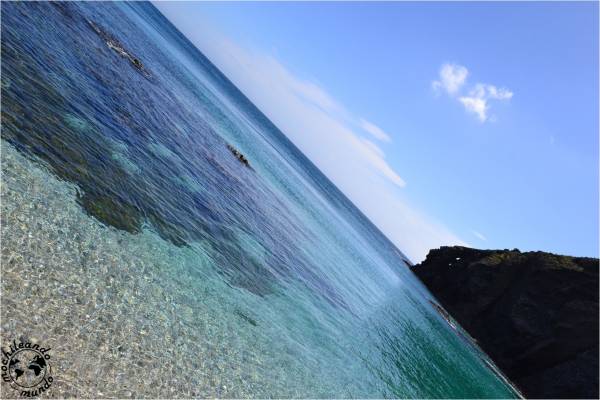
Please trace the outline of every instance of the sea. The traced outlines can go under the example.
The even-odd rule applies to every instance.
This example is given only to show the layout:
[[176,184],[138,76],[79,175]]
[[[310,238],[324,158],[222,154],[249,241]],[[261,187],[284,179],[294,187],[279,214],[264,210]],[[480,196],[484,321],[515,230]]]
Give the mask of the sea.
[[[410,272],[410,262],[284,134],[149,2],[3,2],[1,6],[1,96],[2,138],[1,233],[1,338],[3,349],[15,341],[37,343],[49,350],[52,384],[42,397],[58,398],[512,398],[520,395],[458,325],[449,323],[432,305],[435,299]],[[2,381],[2,398],[19,395]]]

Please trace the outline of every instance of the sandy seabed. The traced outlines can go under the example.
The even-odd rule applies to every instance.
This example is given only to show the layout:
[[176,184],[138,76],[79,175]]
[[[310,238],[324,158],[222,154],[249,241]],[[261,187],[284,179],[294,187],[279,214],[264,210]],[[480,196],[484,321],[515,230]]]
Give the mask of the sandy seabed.
[[[202,253],[202,249],[177,248],[149,231],[135,236],[106,226],[84,213],[76,201],[77,188],[56,178],[42,167],[26,158],[10,145],[2,140],[1,231],[2,244],[1,307],[1,343],[5,348],[14,340],[35,343],[51,350],[49,363],[53,380],[52,386],[42,397],[62,398],[199,397],[331,397],[333,388],[318,384],[317,372],[303,365],[260,319],[261,299],[247,292],[228,286],[211,269],[210,256]],[[19,397],[19,392],[3,381],[1,398]],[[250,324],[247,315],[252,315],[257,325]]]

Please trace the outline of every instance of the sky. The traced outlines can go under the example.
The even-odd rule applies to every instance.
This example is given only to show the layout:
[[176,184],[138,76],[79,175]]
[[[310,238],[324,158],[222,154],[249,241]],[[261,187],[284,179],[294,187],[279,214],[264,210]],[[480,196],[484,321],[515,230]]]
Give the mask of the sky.
[[471,2],[300,3],[154,2],[155,6],[301,149],[414,263],[423,259],[430,248],[457,244],[480,248],[518,248],[523,251],[542,250],[561,254],[599,257],[598,222],[599,82],[598,3],[520,2],[477,3]]

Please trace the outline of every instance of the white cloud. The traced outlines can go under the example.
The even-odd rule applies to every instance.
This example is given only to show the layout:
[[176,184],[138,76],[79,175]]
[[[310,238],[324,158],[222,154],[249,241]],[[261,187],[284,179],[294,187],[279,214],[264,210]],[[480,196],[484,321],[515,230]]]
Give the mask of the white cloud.
[[510,100],[513,96],[513,92],[505,88],[498,89],[496,86],[487,84],[488,85],[481,84],[476,85],[476,90],[479,96],[487,97],[491,99],[506,100]]
[[386,160],[384,150],[372,141],[361,136],[352,129],[356,124],[377,139],[386,142],[389,136],[374,124],[366,125],[364,120],[353,115],[334,99],[325,89],[313,82],[298,77],[276,59],[260,52],[248,50],[222,37],[212,30],[192,21],[186,31],[185,25],[179,25],[184,32],[219,69],[241,89],[262,112],[328,176],[375,225],[379,227],[402,252],[415,262],[423,260],[429,249],[443,245],[466,244],[441,224],[427,216],[403,199],[403,192],[406,182]]
[[349,126],[358,119],[354,117],[337,102],[323,89],[314,83],[298,78],[271,56],[245,50],[228,40],[221,40],[201,47],[229,78],[250,97],[253,101],[297,145],[313,160],[326,160],[318,164],[330,178],[332,171],[347,168],[351,164],[360,166],[378,174],[399,187],[404,187],[406,183],[384,158],[384,152],[379,147],[356,134]]
[[384,160],[385,155],[382,149],[380,148],[374,143],[367,139],[361,138],[355,143],[355,137],[350,139],[354,143],[357,150],[384,176],[399,187],[407,186],[405,182]]
[[491,100],[510,100],[514,94],[510,90],[503,88],[498,88],[494,85],[478,83],[469,93],[469,96],[463,96],[458,98],[468,112],[475,113],[481,122],[488,120],[489,102]]
[[444,89],[447,93],[452,95],[458,92],[465,82],[469,72],[464,66],[446,63],[440,68],[439,75],[440,80],[432,81],[432,87],[436,90]]
[[[341,108],[336,101],[332,99],[330,95],[317,85],[311,82],[303,81],[296,79],[290,76],[288,76],[290,86],[296,91],[296,93],[307,99],[320,107],[326,111],[333,111],[340,110]],[[282,71],[282,73],[287,75],[287,71]]]
[[472,231],[473,235],[475,236],[482,241],[487,241],[487,238],[481,233],[477,231],[473,230]]
[[487,101],[482,98],[470,97],[460,97],[459,100],[463,105],[467,111],[476,114],[481,122],[485,122],[487,118],[487,112],[488,108]]
[[374,153],[379,157],[383,158],[385,157],[385,153],[384,152],[380,147],[370,140],[365,138],[360,138],[363,143],[368,149],[370,151]]
[[466,80],[469,73],[467,68],[463,66],[455,64],[443,64],[440,70],[440,80],[436,80],[432,82],[433,88],[438,92],[443,89],[452,97],[456,98],[464,106],[465,110],[469,113],[475,114],[481,122],[492,121],[495,119],[489,115],[490,105],[490,100],[507,101],[513,97],[513,92],[505,88],[499,88],[494,85],[488,84],[478,83],[471,88],[467,95],[459,96],[461,89],[466,83]]
[[386,142],[391,142],[391,137],[378,126],[366,120],[361,118],[359,122],[361,127],[367,132],[369,133],[377,139]]

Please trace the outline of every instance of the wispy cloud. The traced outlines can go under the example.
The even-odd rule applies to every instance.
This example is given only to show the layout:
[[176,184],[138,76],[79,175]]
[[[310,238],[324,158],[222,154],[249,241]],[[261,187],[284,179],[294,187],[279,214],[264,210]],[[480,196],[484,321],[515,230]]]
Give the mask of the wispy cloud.
[[513,97],[513,92],[505,88],[499,88],[494,85],[490,84],[477,83],[470,89],[466,95],[460,95],[461,89],[466,83],[469,72],[467,68],[463,66],[455,64],[443,64],[439,73],[439,80],[432,81],[432,86],[438,94],[443,90],[452,97],[457,99],[463,106],[467,112],[476,115],[480,122],[485,122],[491,119],[489,114],[490,108],[490,103],[492,100],[507,101]]
[[384,152],[380,147],[370,140],[365,138],[360,138],[363,143],[369,150],[370,151],[374,153],[379,157],[383,158],[385,157],[385,153]]
[[361,118],[359,122],[362,129],[369,133],[374,137],[379,140],[386,142],[391,142],[391,137],[378,126],[366,120]]
[[[281,66],[276,67],[282,75],[286,76],[286,81],[290,86],[298,95],[303,97],[326,111],[338,111],[343,108],[325,91],[315,83],[303,80],[296,79],[287,71]],[[271,62],[277,63],[276,59]]]
[[384,159],[385,155],[382,149],[368,139],[360,138],[358,142],[356,142],[355,137],[350,139],[354,143],[356,148],[370,163],[376,170],[390,181],[400,187],[406,186],[406,182],[390,167]]
[[[327,162],[319,166],[329,171],[337,170],[351,163],[366,168],[401,188],[407,184],[385,159],[384,151],[373,143],[363,138],[351,128],[357,122],[364,127],[365,120],[353,116],[326,91],[315,83],[298,77],[271,56],[248,51],[225,39],[221,39],[218,50],[214,50],[212,57],[227,75],[245,92],[250,95],[253,101],[303,150],[316,159],[323,159]],[[369,122],[370,134],[381,137],[384,141],[390,137],[374,124]],[[229,57],[237,62],[228,62],[222,57]]]
[[477,231],[473,230],[472,231],[473,235],[482,241],[487,241],[487,238],[481,233]]
[[391,137],[375,124],[355,115],[348,110],[321,86],[314,82],[298,76],[273,57],[264,53],[243,48],[209,29],[203,31],[196,28],[185,33],[191,40],[302,150],[406,255],[416,262],[422,260],[430,249],[441,245],[466,244],[448,229],[403,199],[402,189],[407,183],[386,159],[385,148],[360,134],[361,130],[385,145],[391,141]]

